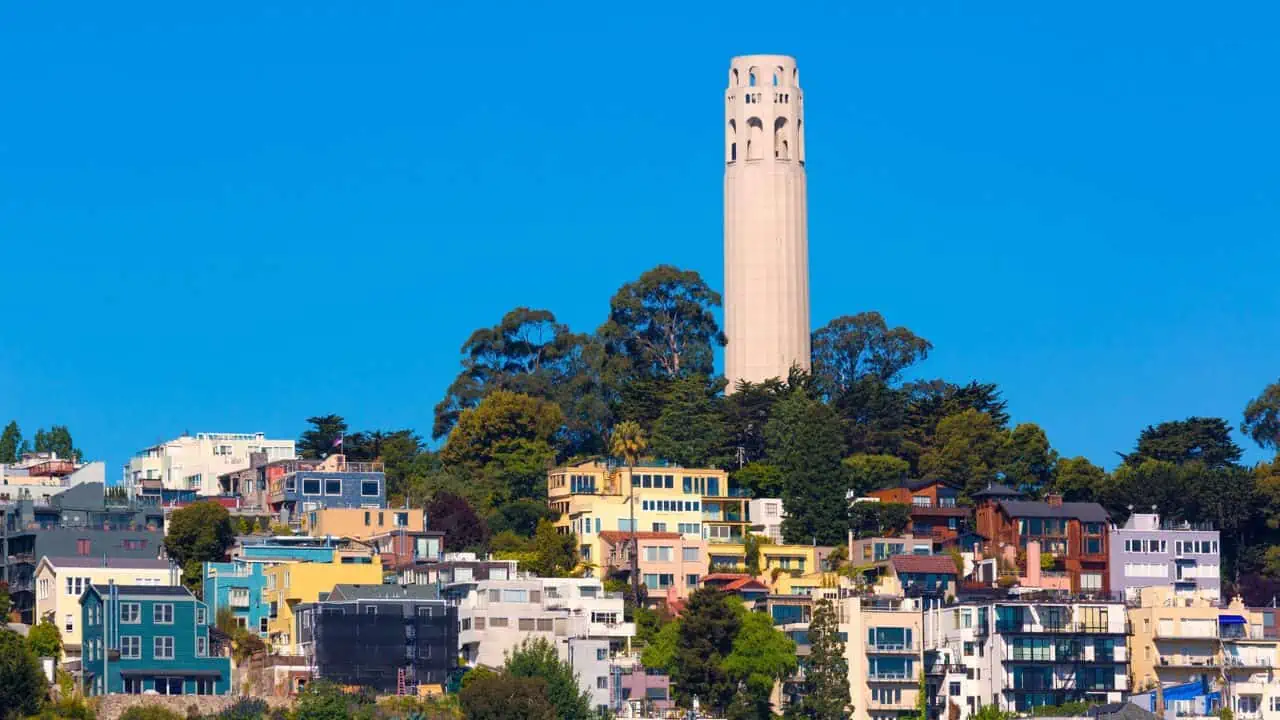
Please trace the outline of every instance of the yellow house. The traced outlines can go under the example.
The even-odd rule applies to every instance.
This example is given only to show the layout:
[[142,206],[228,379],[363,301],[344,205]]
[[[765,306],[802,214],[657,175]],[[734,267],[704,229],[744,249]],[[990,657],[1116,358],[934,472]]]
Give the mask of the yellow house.
[[381,558],[369,548],[362,550],[338,550],[332,563],[300,562],[288,562],[264,569],[263,603],[268,606],[268,639],[273,648],[281,654],[300,654],[296,644],[296,631],[294,623],[294,608],[299,603],[318,601],[320,594],[331,592],[336,584],[380,585],[383,581]]
[[425,516],[422,508],[395,509],[335,508],[320,508],[302,514],[302,525],[304,534],[316,537],[330,536],[363,539],[400,530],[421,532],[425,530]]
[[573,533],[578,537],[580,558],[585,563],[601,568],[606,557],[606,550],[600,532],[630,532],[634,516],[636,531],[680,534],[687,537],[705,539],[710,545],[740,543],[750,526],[747,493],[729,486],[728,474],[724,470],[652,464],[638,465],[634,469],[593,461],[551,469],[546,476],[549,506],[560,515],[557,526],[562,533]]
[[36,621],[48,619],[56,624],[61,634],[63,647],[63,660],[79,659],[82,635],[80,598],[90,584],[177,586],[180,581],[180,571],[167,560],[100,557],[45,557],[41,560],[34,575],[36,592]]
[[[803,594],[800,589],[820,587],[822,579],[818,562],[818,549],[814,546],[762,543],[759,547],[761,573],[757,578],[770,586],[772,592],[779,594]],[[745,572],[746,550],[742,543],[709,544],[707,554],[708,574],[715,572]]]

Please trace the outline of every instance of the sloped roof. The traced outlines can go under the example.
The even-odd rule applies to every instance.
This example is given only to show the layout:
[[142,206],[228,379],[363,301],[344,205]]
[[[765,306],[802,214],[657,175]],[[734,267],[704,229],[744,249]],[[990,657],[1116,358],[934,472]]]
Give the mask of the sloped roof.
[[333,591],[329,593],[326,600],[331,602],[365,600],[385,600],[408,601],[434,600],[439,598],[439,592],[436,585],[361,584],[339,584],[334,586]]
[[922,573],[945,574],[957,574],[957,569],[954,560],[949,556],[933,555],[929,556],[913,555],[896,555],[889,559],[896,573]]
[[999,503],[1000,507],[1012,518],[1044,518],[1077,519],[1083,522],[1108,522],[1110,518],[1106,510],[1099,503],[1085,502],[1064,502],[1060,505],[1051,505],[1045,502],[1006,500]]
[[998,483],[989,483],[986,488],[972,495],[971,498],[996,497],[1021,497],[1022,493],[1008,486]]
[[78,568],[97,568],[146,569],[170,569],[171,561],[153,558],[133,558],[90,556],[44,556],[46,560],[55,567]]

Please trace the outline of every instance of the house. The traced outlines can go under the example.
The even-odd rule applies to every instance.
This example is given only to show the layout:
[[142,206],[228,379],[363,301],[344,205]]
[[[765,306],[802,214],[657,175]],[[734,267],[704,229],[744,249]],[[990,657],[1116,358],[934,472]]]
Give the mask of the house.
[[866,720],[909,715],[915,711],[920,690],[919,683],[923,670],[922,640],[924,633],[921,599],[915,598],[868,597],[852,596],[837,600],[839,631],[846,638],[845,649],[854,720]]
[[94,696],[112,693],[176,695],[225,695],[231,692],[230,658],[212,656],[209,643],[209,614],[205,605],[182,586],[109,585],[90,585],[81,598],[82,654],[83,687],[86,694]]
[[42,557],[35,573],[36,599],[35,616],[38,621],[48,619],[56,625],[61,635],[64,661],[80,659],[82,635],[80,600],[86,589],[92,585],[176,586],[180,583],[180,570],[167,560],[148,558],[118,558],[104,554],[100,557]]
[[742,573],[712,573],[705,576],[702,580],[702,587],[716,589],[729,594],[738,596],[745,602],[753,602],[765,598],[770,592],[769,586],[748,574]]
[[314,603],[339,584],[376,585],[383,583],[383,570],[380,556],[365,545],[336,552],[332,562],[325,563],[307,562],[287,562],[273,565],[263,570],[264,586],[262,596],[267,606],[267,639],[282,655],[298,655],[302,652],[297,640],[294,612],[299,603]]
[[1019,577],[1030,578],[1042,568],[1031,568],[1029,548],[1032,544],[1042,553],[1052,558],[1041,577],[1047,578],[1061,574],[1063,586],[1074,593],[1106,593],[1110,590],[1109,567],[1109,516],[1101,504],[1085,502],[1064,502],[1061,495],[1051,494],[1042,502],[1011,499],[1019,494],[1005,486],[993,485],[973,496],[979,504],[975,513],[977,531],[987,540],[984,554],[1002,558],[1007,565],[1016,565]]
[[948,555],[919,556],[915,555],[899,555],[891,558],[886,567],[886,573],[882,578],[876,589],[877,594],[916,597],[924,596],[939,599],[954,597],[957,589],[958,572],[954,559]]
[[458,608],[442,600],[436,587],[425,585],[361,585],[339,584],[315,602],[299,604],[295,611],[298,624],[296,635],[305,655],[313,658],[317,676],[340,685],[370,687],[382,693],[404,692],[409,685],[420,689],[431,685],[441,692],[458,664]]
[[[678,597],[684,597],[697,587],[699,580],[706,572],[706,542],[695,536],[671,532],[656,532],[645,531],[635,533],[635,543],[638,547],[637,568],[641,582],[646,588],[651,598],[666,594],[672,589]],[[631,569],[632,533],[617,531],[603,531],[599,534],[603,561],[609,575],[629,580]]]
[[221,491],[219,476],[250,466],[250,456],[261,452],[269,461],[290,459],[296,457],[294,440],[269,439],[262,433],[201,433],[184,435],[138,451],[123,468],[123,483],[132,498],[158,504],[165,500],[165,491],[191,492],[200,495],[218,495]]
[[1138,588],[1171,585],[1182,595],[1198,594],[1214,598],[1219,597],[1221,584],[1220,533],[1207,523],[1199,523],[1162,521],[1158,514],[1135,513],[1129,517],[1123,527],[1110,527],[1108,546],[1109,558],[1110,590],[1136,598]]
[[884,503],[897,503],[909,506],[911,522],[909,529],[913,536],[930,539],[935,544],[942,545],[954,543],[970,515],[970,509],[958,504],[959,490],[939,480],[909,480],[895,487],[872,491],[867,495]]
[[321,508],[339,508],[376,510],[385,508],[385,476],[383,463],[348,461],[343,454],[333,454],[321,460],[287,460],[268,464],[262,468],[267,480],[267,503],[272,514],[279,522],[301,529],[303,515]]

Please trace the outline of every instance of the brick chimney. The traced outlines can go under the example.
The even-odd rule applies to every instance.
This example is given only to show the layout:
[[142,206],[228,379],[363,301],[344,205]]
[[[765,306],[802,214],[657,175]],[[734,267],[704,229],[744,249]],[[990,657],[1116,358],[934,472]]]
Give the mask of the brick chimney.
[[1063,503],[1063,496],[1060,494],[1052,493],[1045,496],[1045,502],[1052,507],[1062,507]]

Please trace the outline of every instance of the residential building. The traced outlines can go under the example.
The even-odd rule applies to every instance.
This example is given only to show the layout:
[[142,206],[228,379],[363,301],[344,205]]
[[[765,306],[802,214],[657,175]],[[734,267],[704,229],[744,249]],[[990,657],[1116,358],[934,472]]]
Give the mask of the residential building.
[[432,686],[441,693],[457,665],[458,649],[458,609],[444,601],[435,587],[427,585],[356,585],[340,584],[314,602],[299,604],[295,612],[298,624],[296,634],[304,656],[308,657],[318,677],[342,685],[353,685],[372,688],[382,693],[403,693]]
[[916,709],[923,663],[922,640],[924,636],[921,599],[915,598],[902,598],[850,596],[838,600],[839,630],[846,639],[845,650],[854,720],[897,718]]
[[337,537],[285,536],[270,537],[254,536],[240,537],[229,552],[229,556],[233,560],[280,562],[288,561],[331,562],[336,551],[341,548],[352,547],[364,547],[368,544]]
[[619,717],[648,717],[657,712],[664,715],[675,707],[671,698],[670,679],[666,673],[660,670],[644,667],[636,653],[614,656],[610,668],[610,675],[613,682],[612,710]]
[[749,516],[752,520],[751,532],[762,535],[774,544],[783,544],[782,523],[787,517],[783,501],[779,498],[755,498],[748,502]]
[[770,594],[770,586],[747,573],[714,572],[705,576],[702,580],[702,586],[719,590],[727,594],[735,596],[744,602],[751,603],[762,600]]
[[[383,464],[379,462],[348,462],[344,455],[336,454],[319,461],[309,460],[292,460],[266,465],[268,491],[267,496],[268,506],[279,522],[298,528],[302,528],[302,518],[309,512],[323,508],[340,508],[377,510],[385,508],[385,477]],[[387,515],[388,522],[395,518]]]
[[304,534],[316,537],[330,536],[355,538],[363,540],[371,536],[392,531],[422,531],[426,529],[425,511],[420,508],[402,508],[320,507],[301,514],[301,528]]
[[[1202,718],[1206,719],[1220,717],[1222,708],[1222,692],[1214,689],[1215,684],[1203,679],[1179,684],[1169,685],[1130,695],[1129,702],[1166,720],[1178,720],[1182,718]],[[1156,713],[1162,703],[1164,709],[1162,713]],[[1280,708],[1270,708],[1274,712]]]
[[233,620],[238,626],[252,631],[265,639],[268,635],[268,605],[264,598],[265,578],[264,570],[273,563],[235,560],[229,562],[207,562],[203,564],[202,593],[215,620],[220,610],[226,609],[231,612]]
[[110,693],[176,695],[225,695],[231,692],[230,658],[214,656],[210,651],[209,624],[212,620],[205,605],[182,586],[111,585],[90,585],[81,599],[83,687],[87,695],[101,695]]
[[713,544],[741,543],[750,525],[748,492],[730,486],[727,472],[715,469],[696,469],[660,464],[646,464],[633,468],[599,462],[587,462],[577,465],[554,468],[548,472],[548,503],[560,516],[556,524],[561,533],[575,533],[580,543],[580,554],[584,562],[600,566],[604,551],[600,533],[606,531],[630,531],[633,511],[637,531],[674,532],[692,538],[702,538]]
[[193,491],[200,495],[216,495],[220,493],[219,476],[237,470],[249,467],[251,453],[264,453],[268,461],[292,459],[296,457],[294,440],[269,440],[264,433],[202,433],[186,435],[145,448],[137,453],[124,467],[122,482],[133,498],[146,497],[152,502],[163,502],[165,490]]
[[27,452],[15,463],[6,464],[0,463],[0,502],[23,500],[40,502],[69,488],[84,483],[105,484],[105,464],[99,461],[83,463],[71,458],[61,458],[54,452]]
[[957,489],[937,480],[909,480],[895,487],[871,491],[868,496],[881,502],[905,504],[910,508],[910,533],[918,538],[926,538],[939,545],[953,544],[968,521],[970,510],[958,504],[959,493]]
[[61,635],[64,661],[80,659],[82,631],[80,599],[89,586],[110,584],[136,586],[177,586],[180,582],[180,570],[167,560],[152,558],[126,558],[104,556],[42,557],[35,573],[36,598],[35,617],[37,621],[48,619],[56,625]]
[[105,554],[115,558],[157,558],[163,551],[163,512],[156,508],[138,508],[105,496],[103,485],[96,483],[80,483],[44,500],[20,500],[0,504],[0,579],[8,583],[13,607],[27,624],[35,623],[35,571],[40,557],[100,557]]
[[926,609],[937,606],[943,601],[955,597],[958,587],[958,571],[954,559],[948,555],[919,556],[915,555],[898,555],[890,558],[885,567],[885,572],[877,584],[875,592],[880,595],[924,597]]
[[263,569],[263,600],[267,607],[267,639],[278,652],[285,655],[301,655],[294,614],[295,608],[301,603],[317,602],[323,593],[329,593],[337,584],[378,585],[384,581],[380,556],[366,546],[335,550],[332,562],[325,563],[307,562],[289,562],[272,565]]
[[401,584],[433,585],[439,587],[444,598],[451,601],[459,601],[467,596],[481,582],[489,580],[502,581],[516,578],[518,562],[514,560],[496,560],[478,557],[475,553],[445,553],[437,560],[427,560],[399,568],[395,581]]
[[855,538],[851,530],[848,537],[850,562],[856,566],[884,562],[897,555],[933,555],[933,543],[931,537],[919,537],[909,534],[905,534],[899,537],[881,537]]
[[1110,589],[1135,599],[1139,588],[1157,586],[1172,586],[1177,593],[1187,595],[1195,594],[1218,599],[1221,587],[1220,534],[1207,523],[1163,521],[1157,513],[1135,513],[1129,517],[1124,527],[1110,527],[1109,555]]
[[381,557],[385,569],[397,569],[414,565],[421,562],[438,561],[443,557],[444,532],[435,530],[405,531],[386,531],[369,536],[362,541],[374,547]]
[[1028,543],[1037,543],[1041,553],[1048,553],[1053,559],[1051,572],[1061,572],[1069,592],[1105,594],[1110,591],[1108,529],[1109,515],[1098,503],[1064,502],[1061,495],[1049,494],[1043,502],[1010,499],[1020,495],[1009,488],[994,484],[972,496],[978,504],[975,514],[977,532],[987,539],[985,555],[1004,557],[1008,565],[1017,565],[1020,577],[1030,577],[1033,570],[1027,554]]
[[933,714],[948,717],[948,706],[955,705],[960,718],[969,718],[982,706],[994,704],[1007,711],[1025,713],[1036,707],[1078,701],[1102,703],[1120,702],[1129,690],[1127,667],[1129,660],[1125,639],[1127,630],[1124,604],[1044,594],[1045,598],[1005,599],[966,602],[925,612],[926,680],[932,696],[929,706]]
[[[683,597],[696,588],[701,577],[707,573],[707,544],[699,537],[672,532],[656,532],[644,531],[635,533],[635,543],[638,547],[637,566],[641,581],[651,597],[665,595],[670,589],[679,597]],[[629,580],[631,568],[632,533],[619,531],[602,531],[599,536],[603,550],[603,563],[610,575]]]
[[612,703],[614,685],[611,679],[611,656],[625,649],[636,631],[634,623],[625,622],[622,593],[605,593],[599,580],[523,577],[504,581],[490,580],[478,582],[459,603],[460,643],[462,657],[469,666],[500,667],[507,655],[526,639],[543,638],[555,646],[562,659],[572,662],[583,689],[590,694],[593,708],[609,707]]
[[[1169,710],[1169,701],[1163,698],[1163,688],[1198,683],[1206,684],[1206,693],[1217,692],[1222,705],[1238,715],[1253,716],[1270,706],[1280,713],[1280,686],[1274,685],[1280,640],[1265,631],[1263,613],[1246,608],[1238,597],[1223,607],[1212,594],[1188,595],[1171,586],[1140,588],[1137,601],[1129,609],[1132,683],[1134,687],[1153,688],[1156,692],[1155,713]],[[1184,710],[1207,701],[1185,696]]]

